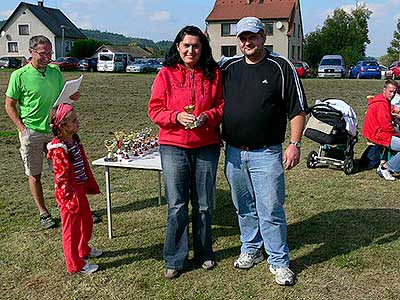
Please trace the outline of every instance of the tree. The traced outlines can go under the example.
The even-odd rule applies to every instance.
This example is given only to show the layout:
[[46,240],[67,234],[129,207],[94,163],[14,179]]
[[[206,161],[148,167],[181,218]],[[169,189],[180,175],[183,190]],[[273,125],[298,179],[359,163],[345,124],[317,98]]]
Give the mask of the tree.
[[396,28],[398,29],[393,33],[393,39],[390,44],[390,46],[387,50],[387,55],[388,55],[387,59],[389,62],[389,64],[394,61],[400,59],[400,18],[398,18],[397,24]]
[[70,52],[67,56],[71,56],[79,58],[83,58],[92,56],[97,49],[102,45],[104,44],[108,44],[110,43],[106,42],[90,39],[81,39],[75,41]]
[[308,34],[305,39],[304,52],[305,59],[315,68],[322,57],[327,54],[339,54],[343,56],[347,65],[354,65],[357,61],[365,56],[366,45],[370,43],[368,36],[368,22],[369,18],[372,13],[365,5],[357,2],[355,9],[348,13],[342,9],[335,9],[333,15],[328,17],[325,21],[323,26]]

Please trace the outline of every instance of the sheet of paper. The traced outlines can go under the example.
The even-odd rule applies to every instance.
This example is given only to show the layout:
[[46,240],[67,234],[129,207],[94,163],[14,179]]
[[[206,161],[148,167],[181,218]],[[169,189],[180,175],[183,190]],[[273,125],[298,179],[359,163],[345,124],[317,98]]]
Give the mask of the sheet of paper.
[[66,81],[64,85],[63,89],[60,94],[53,106],[55,106],[59,105],[63,103],[67,103],[69,104],[73,102],[74,101],[70,99],[70,96],[77,92],[79,89],[81,82],[83,78],[82,74],[79,78],[71,80]]

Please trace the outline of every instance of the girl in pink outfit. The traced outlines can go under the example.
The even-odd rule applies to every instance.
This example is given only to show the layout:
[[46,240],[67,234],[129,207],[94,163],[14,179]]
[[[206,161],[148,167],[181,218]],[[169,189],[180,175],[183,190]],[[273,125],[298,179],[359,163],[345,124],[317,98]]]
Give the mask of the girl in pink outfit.
[[100,192],[97,184],[93,176],[83,147],[77,134],[79,127],[77,115],[70,104],[62,104],[53,108],[51,112],[50,121],[51,126],[54,136],[53,140],[48,144],[48,158],[52,160],[54,165],[54,173],[55,197],[59,207],[62,225],[62,241],[67,270],[70,273],[77,273],[90,274],[98,270],[98,265],[92,264],[83,259],[90,257],[98,257],[102,254],[101,250],[90,248],[88,244],[92,235],[93,221],[91,212],[86,194],[96,194]]

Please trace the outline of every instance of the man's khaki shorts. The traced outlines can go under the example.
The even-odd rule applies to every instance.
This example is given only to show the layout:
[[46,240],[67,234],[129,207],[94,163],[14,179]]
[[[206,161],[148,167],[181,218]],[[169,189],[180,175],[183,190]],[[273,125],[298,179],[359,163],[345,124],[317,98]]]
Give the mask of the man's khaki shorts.
[[43,157],[47,154],[47,150],[46,145],[51,141],[52,137],[50,134],[46,134],[40,133],[28,128],[23,132],[24,133],[19,132],[19,138],[21,146],[20,149],[20,153],[24,164],[25,170],[25,174],[28,176],[35,176],[41,174],[43,169]]

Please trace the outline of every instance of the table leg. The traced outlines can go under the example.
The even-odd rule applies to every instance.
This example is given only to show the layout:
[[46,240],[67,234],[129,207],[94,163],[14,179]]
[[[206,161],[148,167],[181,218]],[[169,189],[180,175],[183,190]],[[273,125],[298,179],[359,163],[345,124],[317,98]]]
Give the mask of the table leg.
[[111,192],[110,175],[109,168],[107,165],[105,168],[105,174],[106,190],[107,210],[107,215],[108,231],[108,235],[109,239],[112,239],[112,227],[111,208]]
[[163,204],[161,202],[161,171],[157,171],[158,175],[158,205],[159,205]]

